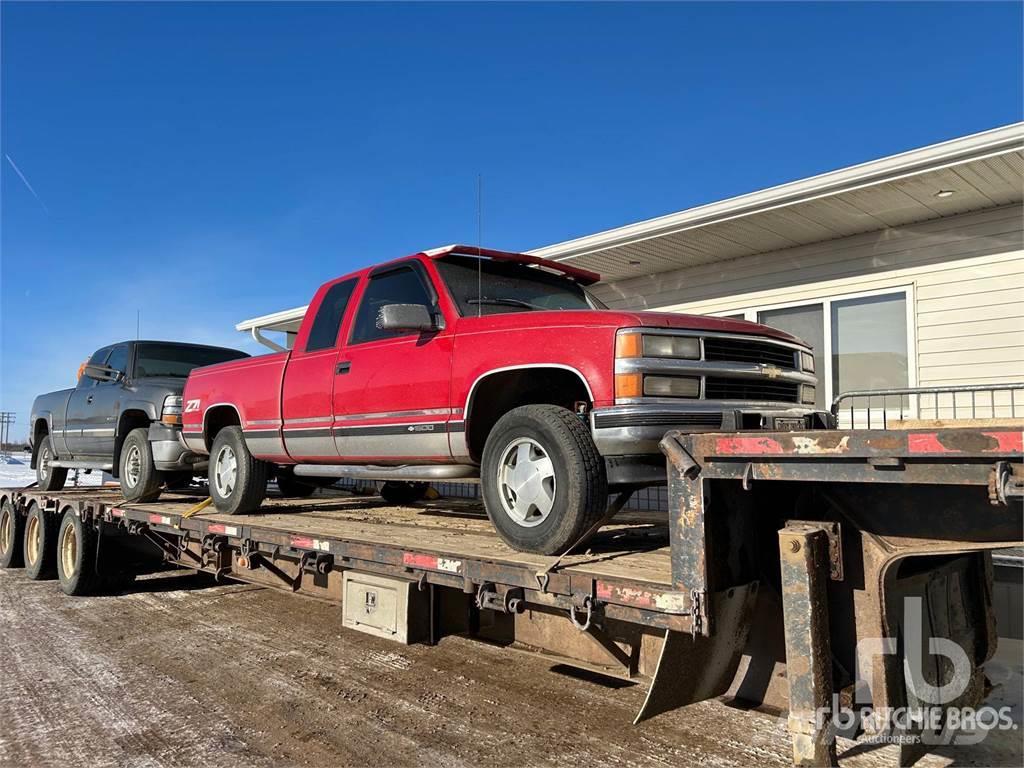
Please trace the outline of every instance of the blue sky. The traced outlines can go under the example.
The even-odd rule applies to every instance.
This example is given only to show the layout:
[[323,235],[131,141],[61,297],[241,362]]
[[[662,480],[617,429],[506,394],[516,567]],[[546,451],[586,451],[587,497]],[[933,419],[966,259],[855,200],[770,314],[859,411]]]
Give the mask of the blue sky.
[[476,178],[483,175],[485,245],[525,250],[1022,119],[1022,4],[415,4],[2,4],[2,13],[2,235],[0,239],[0,408],[17,411],[21,434],[35,393],[72,385],[77,364],[99,345],[134,336],[138,308],[143,336],[228,344],[260,352],[232,327],[243,318],[305,303],[321,281],[357,267],[449,242],[476,241]]

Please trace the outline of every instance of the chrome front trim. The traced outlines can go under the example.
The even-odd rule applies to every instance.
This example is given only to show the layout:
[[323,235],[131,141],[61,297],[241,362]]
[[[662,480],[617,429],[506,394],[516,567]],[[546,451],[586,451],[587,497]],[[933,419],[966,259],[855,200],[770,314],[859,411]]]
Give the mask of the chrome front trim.
[[[695,400],[683,402],[677,399],[671,402],[661,399],[655,404],[652,397],[638,403],[596,409],[590,413],[590,427],[599,453],[604,456],[651,454],[660,454],[659,442],[666,432],[676,429],[690,433],[725,431],[720,418],[717,424],[698,425],[685,423],[687,416],[704,414],[710,416],[736,413],[774,418],[802,418],[816,414],[827,414],[814,408],[787,403],[764,403],[744,401],[712,402]],[[654,425],[629,425],[609,427],[597,427],[598,419],[603,416],[627,417],[656,414],[660,417],[670,415],[674,410],[681,415],[678,424],[666,423]]]
[[[817,385],[817,377],[813,374],[754,363],[748,363],[657,358],[623,358],[615,360],[615,374],[638,373],[661,375],[723,376],[731,378],[789,382]],[[775,370],[774,376],[769,372]]]
[[704,331],[688,329],[677,329],[654,327],[631,327],[618,330],[618,334],[638,333],[650,335],[669,335],[705,338],[714,338],[729,339],[741,341],[752,341],[772,344],[800,351],[810,351],[809,347],[800,344],[762,335],[740,334]]

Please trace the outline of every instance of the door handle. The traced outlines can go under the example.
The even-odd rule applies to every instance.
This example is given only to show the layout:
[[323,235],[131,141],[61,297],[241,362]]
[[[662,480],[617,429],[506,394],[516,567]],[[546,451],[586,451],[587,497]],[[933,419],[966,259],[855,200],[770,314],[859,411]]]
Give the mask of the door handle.
[[337,363],[336,368],[336,375],[346,374],[350,371],[351,363],[347,361]]
[[93,395],[88,395],[86,401],[89,404],[93,403],[94,397]]

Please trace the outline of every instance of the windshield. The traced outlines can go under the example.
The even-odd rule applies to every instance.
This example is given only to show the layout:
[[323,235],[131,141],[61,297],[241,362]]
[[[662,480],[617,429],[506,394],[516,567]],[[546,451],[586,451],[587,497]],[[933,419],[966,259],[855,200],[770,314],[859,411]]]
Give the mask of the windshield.
[[137,347],[135,378],[164,376],[171,377],[186,378],[192,369],[226,361],[248,357],[247,353],[225,348],[183,345],[167,343],[140,343]]
[[607,309],[604,305],[581,286],[568,278],[523,263],[460,255],[452,255],[438,260],[436,264],[463,316],[481,315],[542,310],[570,310]]

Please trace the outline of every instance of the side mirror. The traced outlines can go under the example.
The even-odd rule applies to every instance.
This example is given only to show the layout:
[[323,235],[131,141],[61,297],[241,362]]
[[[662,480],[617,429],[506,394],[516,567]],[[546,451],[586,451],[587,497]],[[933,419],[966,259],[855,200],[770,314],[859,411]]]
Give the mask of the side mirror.
[[83,375],[100,382],[115,382],[120,381],[124,374],[123,372],[108,367],[104,365],[86,365],[83,371]]
[[408,330],[419,331],[433,331],[439,329],[427,307],[421,304],[389,304],[381,307],[378,312],[376,325],[378,329],[396,331]]

